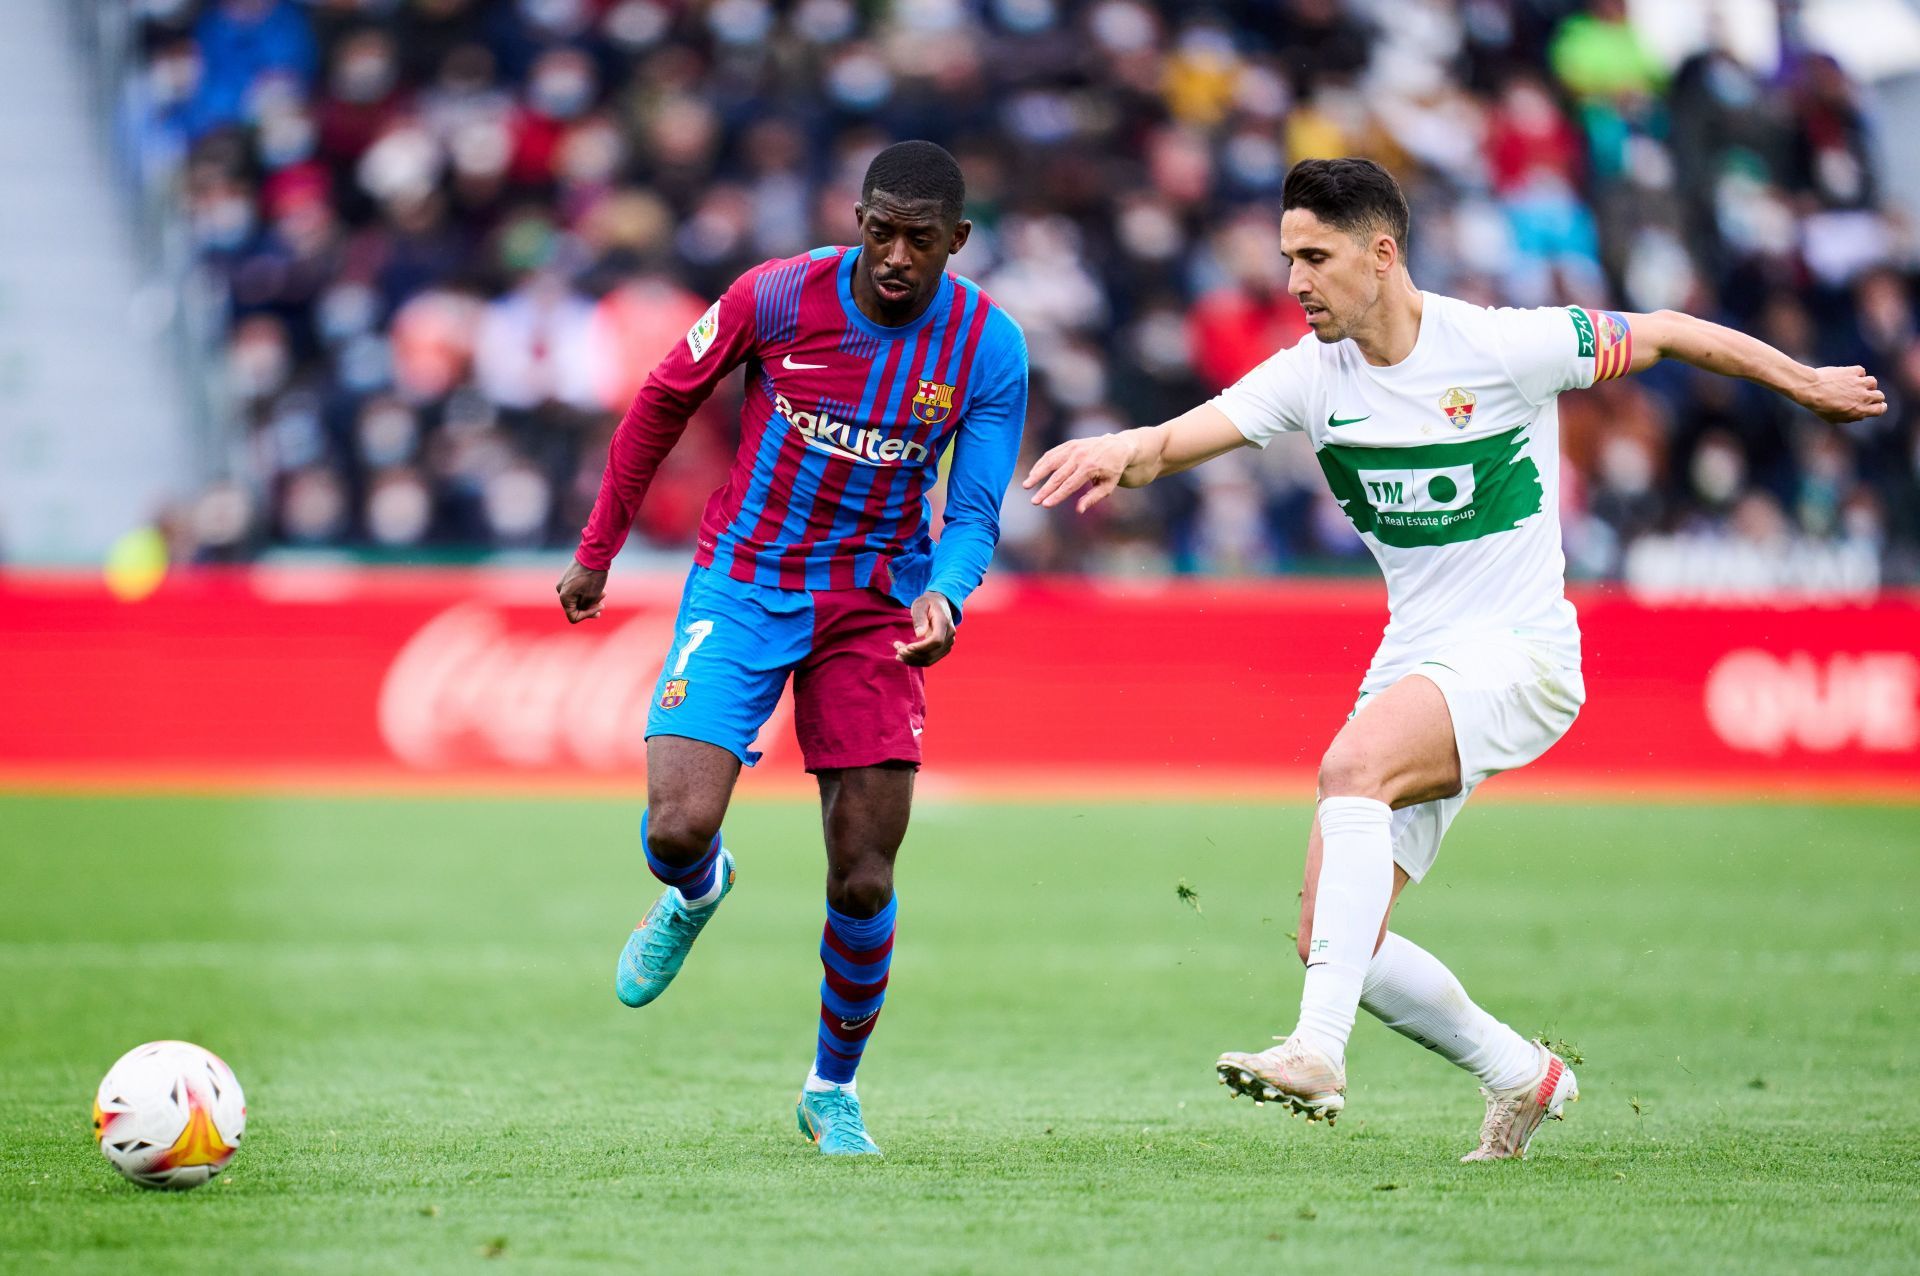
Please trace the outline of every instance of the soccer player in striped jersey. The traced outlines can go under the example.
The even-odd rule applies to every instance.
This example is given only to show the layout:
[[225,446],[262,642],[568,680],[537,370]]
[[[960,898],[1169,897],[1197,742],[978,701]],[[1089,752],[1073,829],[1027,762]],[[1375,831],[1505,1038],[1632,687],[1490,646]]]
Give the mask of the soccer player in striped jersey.
[[1041,506],[1079,496],[1083,512],[1117,486],[1136,487],[1286,431],[1306,432],[1334,495],[1384,570],[1391,618],[1353,711],[1320,761],[1318,810],[1308,841],[1297,952],[1308,969],[1297,1024],[1276,1048],[1222,1054],[1215,1069],[1231,1089],[1330,1122],[1345,1107],[1345,1050],[1358,1007],[1478,1077],[1488,1103],[1473,1161],[1520,1157],[1543,1118],[1558,1116],[1579,1091],[1566,1062],[1477,1007],[1441,961],[1387,926],[1398,893],[1430,869],[1447,828],[1480,781],[1538,758],[1569,729],[1585,698],[1576,615],[1565,597],[1559,519],[1558,395],[1670,359],[1761,383],[1833,423],[1884,413],[1886,398],[1861,367],[1810,368],[1739,332],[1678,313],[1625,314],[1580,308],[1488,309],[1416,289],[1407,270],[1408,206],[1392,176],[1369,160],[1303,161],[1283,185],[1281,243],[1312,332],[1212,400],[1162,425],[1066,443],[1040,458],[1025,481]]
[[[829,247],[755,267],[735,281],[652,373],[615,433],[597,502],[557,593],[570,623],[601,614],[608,570],[660,465],[695,409],[732,370],[746,366],[741,442],[730,477],[708,502],[668,655],[648,718],[648,805],[640,826],[648,865],[667,887],[628,940],[617,963],[616,993],[627,1006],[645,1006],[665,990],[734,881],[734,859],[720,829],[741,765],[758,761],[752,744],[792,676],[796,735],[821,792],[828,866],[817,1050],[796,1110],[800,1128],[827,1154],[879,1154],[865,1128],[854,1077],[885,996],[895,920],[894,859],[907,828],[925,718],[924,671],[950,651],[967,597],[981,581],[997,541],[999,506],[1012,477],[1025,416],[1028,360],[1021,328],[972,282],[945,269],[969,237],[961,172],[950,154],[932,142],[908,141],[884,149],[868,168],[856,212],[859,247]],[[949,452],[942,536],[931,539],[928,495]]]

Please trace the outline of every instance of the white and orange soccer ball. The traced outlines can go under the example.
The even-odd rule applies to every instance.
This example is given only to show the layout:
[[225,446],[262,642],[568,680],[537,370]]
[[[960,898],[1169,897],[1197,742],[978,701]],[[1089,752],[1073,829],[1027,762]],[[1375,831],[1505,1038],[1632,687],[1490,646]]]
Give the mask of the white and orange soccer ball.
[[246,1108],[242,1090],[230,1067],[209,1051],[184,1041],[158,1041],[140,1045],[119,1058],[101,1082],[93,1108],[93,1133],[105,1157],[127,1178],[145,1187],[182,1190],[200,1186],[222,1171],[236,1154],[245,1128]]

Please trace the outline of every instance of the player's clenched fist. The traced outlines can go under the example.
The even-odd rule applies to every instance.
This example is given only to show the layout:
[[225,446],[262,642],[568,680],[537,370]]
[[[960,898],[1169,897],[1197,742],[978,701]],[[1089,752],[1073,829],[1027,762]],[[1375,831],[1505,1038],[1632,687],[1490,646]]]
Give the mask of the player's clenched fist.
[[1877,378],[1868,375],[1863,366],[1824,366],[1814,370],[1811,383],[1803,393],[1796,396],[1801,404],[1830,423],[1845,423],[1881,415],[1888,409],[1885,393],[1878,387]]
[[911,616],[914,626],[914,640],[909,642],[894,641],[897,660],[912,666],[930,666],[945,656],[953,647],[957,632],[950,601],[942,594],[931,591],[921,595],[911,606]]
[[584,568],[577,560],[571,563],[555,587],[569,624],[601,616],[607,577],[607,571]]

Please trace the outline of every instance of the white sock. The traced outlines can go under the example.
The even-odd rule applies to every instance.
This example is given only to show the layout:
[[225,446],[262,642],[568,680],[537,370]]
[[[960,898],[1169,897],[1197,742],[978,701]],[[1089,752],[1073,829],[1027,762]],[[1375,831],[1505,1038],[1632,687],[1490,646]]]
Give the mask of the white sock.
[[1323,851],[1315,897],[1308,960],[1299,1021],[1293,1033],[1338,1061],[1343,1060],[1373,948],[1391,901],[1393,874],[1390,809],[1384,802],[1360,797],[1331,797],[1319,802],[1318,815]]
[[802,1089],[807,1092],[821,1092],[837,1090],[852,1094],[856,1093],[857,1078],[844,1083],[837,1083],[820,1077],[814,1068],[810,1067],[808,1075]]
[[1398,934],[1389,933],[1367,969],[1360,1004],[1387,1026],[1473,1074],[1490,1090],[1512,1089],[1533,1080],[1541,1059],[1533,1044],[1473,1003],[1456,977],[1436,957]]

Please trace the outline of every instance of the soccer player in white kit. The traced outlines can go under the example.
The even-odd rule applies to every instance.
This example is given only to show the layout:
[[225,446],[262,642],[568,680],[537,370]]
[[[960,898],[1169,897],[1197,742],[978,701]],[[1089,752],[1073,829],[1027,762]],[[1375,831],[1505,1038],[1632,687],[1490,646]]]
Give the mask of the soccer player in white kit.
[[1296,1027],[1265,1052],[1222,1054],[1216,1072],[1232,1090],[1331,1123],[1345,1107],[1345,1049],[1359,1006],[1479,1078],[1488,1106],[1472,1161],[1522,1157],[1536,1128],[1579,1094],[1566,1062],[1479,1008],[1440,960],[1386,927],[1400,890],[1429,871],[1446,830],[1480,781],[1538,758],[1570,728],[1585,698],[1575,611],[1565,597],[1559,513],[1558,395],[1672,359],[1767,386],[1833,423],[1884,414],[1886,398],[1862,367],[1811,368],[1743,333],[1678,313],[1625,314],[1580,308],[1489,309],[1416,289],[1407,269],[1408,205],[1394,178],[1371,160],[1333,159],[1298,163],[1283,185],[1282,249],[1312,332],[1209,401],[1164,424],[1064,443],[1039,458],[1024,483],[1043,507],[1074,497],[1082,513],[1118,486],[1136,487],[1286,431],[1306,432],[1333,493],[1383,569],[1391,616],[1352,713],[1320,760],[1317,813],[1308,842],[1298,948],[1307,973]]

